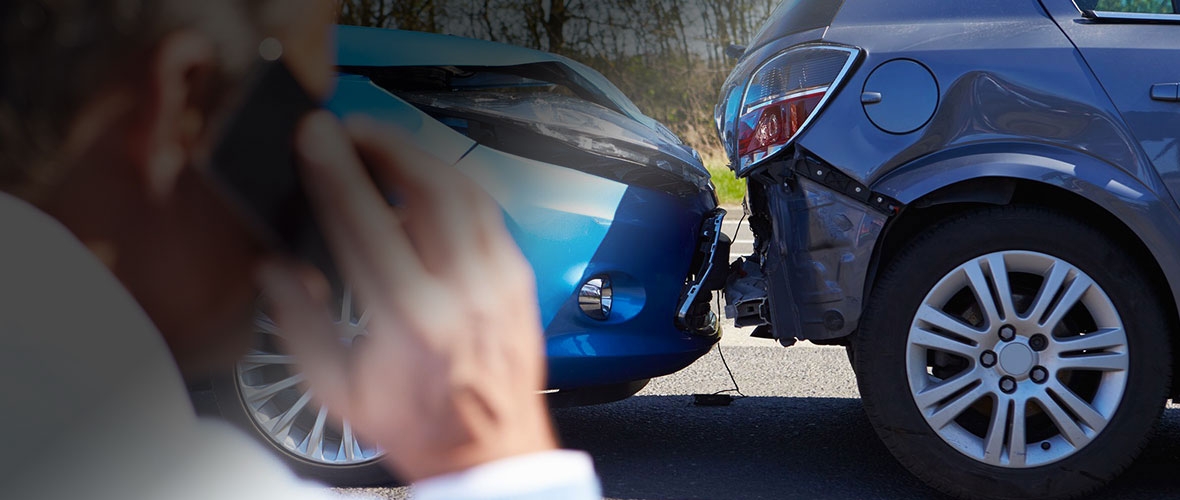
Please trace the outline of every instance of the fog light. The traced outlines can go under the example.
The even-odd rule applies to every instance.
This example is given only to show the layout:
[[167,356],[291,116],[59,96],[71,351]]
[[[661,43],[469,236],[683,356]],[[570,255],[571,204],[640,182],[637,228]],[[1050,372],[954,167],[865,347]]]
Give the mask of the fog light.
[[588,317],[598,320],[605,320],[610,316],[613,292],[611,282],[608,277],[602,276],[590,279],[580,288],[578,300],[581,309]]

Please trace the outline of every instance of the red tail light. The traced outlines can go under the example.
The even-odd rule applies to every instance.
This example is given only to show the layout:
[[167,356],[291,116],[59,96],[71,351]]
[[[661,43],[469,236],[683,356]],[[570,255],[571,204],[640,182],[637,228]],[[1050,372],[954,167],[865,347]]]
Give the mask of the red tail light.
[[809,45],[789,50],[774,57],[755,72],[745,89],[737,129],[740,170],[745,170],[782,150],[812,121],[830,97],[834,88],[842,82],[860,52],[855,49],[833,46]]

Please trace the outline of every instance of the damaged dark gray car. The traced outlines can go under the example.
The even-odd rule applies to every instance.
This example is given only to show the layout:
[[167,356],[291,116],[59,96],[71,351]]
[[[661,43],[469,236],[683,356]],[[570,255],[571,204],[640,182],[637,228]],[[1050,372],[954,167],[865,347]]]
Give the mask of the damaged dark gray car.
[[1180,51],[1180,1],[1012,0],[982,2],[836,0],[784,1],[743,55],[724,87],[715,117],[734,172],[748,179],[747,209],[756,241],[754,254],[734,263],[727,290],[728,312],[737,323],[789,346],[799,340],[847,346],[867,413],[883,442],[913,474],[942,491],[963,498],[1067,498],[1091,492],[1132,463],[1170,395],[1180,288]]

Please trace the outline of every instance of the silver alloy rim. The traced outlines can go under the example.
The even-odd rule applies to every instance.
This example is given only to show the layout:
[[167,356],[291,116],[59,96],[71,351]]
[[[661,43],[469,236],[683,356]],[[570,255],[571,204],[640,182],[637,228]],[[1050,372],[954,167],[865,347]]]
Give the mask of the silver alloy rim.
[[[236,379],[241,399],[255,425],[273,442],[294,456],[318,465],[331,466],[350,466],[373,462],[385,454],[378,448],[358,440],[347,420],[338,426],[328,421],[328,408],[312,404],[313,392],[305,386],[303,374],[296,371],[294,357],[281,353],[282,333],[270,317],[260,311],[256,315],[254,324],[257,341],[251,351],[236,364]],[[364,334],[368,319],[364,311],[358,314],[352,300],[351,293],[346,291],[341,298],[339,313],[335,320],[343,342],[350,344]]]
[[1003,251],[975,258],[945,275],[926,296],[916,314],[908,334],[906,363],[909,385],[914,402],[930,427],[947,443],[965,455],[989,465],[1012,468],[1029,468],[1056,462],[1074,454],[1095,439],[1115,414],[1126,388],[1129,362],[1127,339],[1120,316],[1108,295],[1084,272],[1061,259],[1040,253],[1021,251]]

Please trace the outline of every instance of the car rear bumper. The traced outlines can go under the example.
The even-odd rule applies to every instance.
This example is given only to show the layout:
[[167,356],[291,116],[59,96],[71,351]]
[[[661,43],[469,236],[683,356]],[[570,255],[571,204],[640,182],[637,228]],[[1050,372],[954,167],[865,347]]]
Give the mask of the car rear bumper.
[[866,189],[855,190],[858,186],[833,169],[801,158],[769,166],[768,174],[750,179],[751,225],[756,238],[755,253],[734,264],[726,288],[727,314],[739,326],[771,325],[774,337],[788,343],[795,339],[826,340],[847,336],[857,328],[863,304],[864,286],[878,238],[888,217],[891,200],[875,201]]

